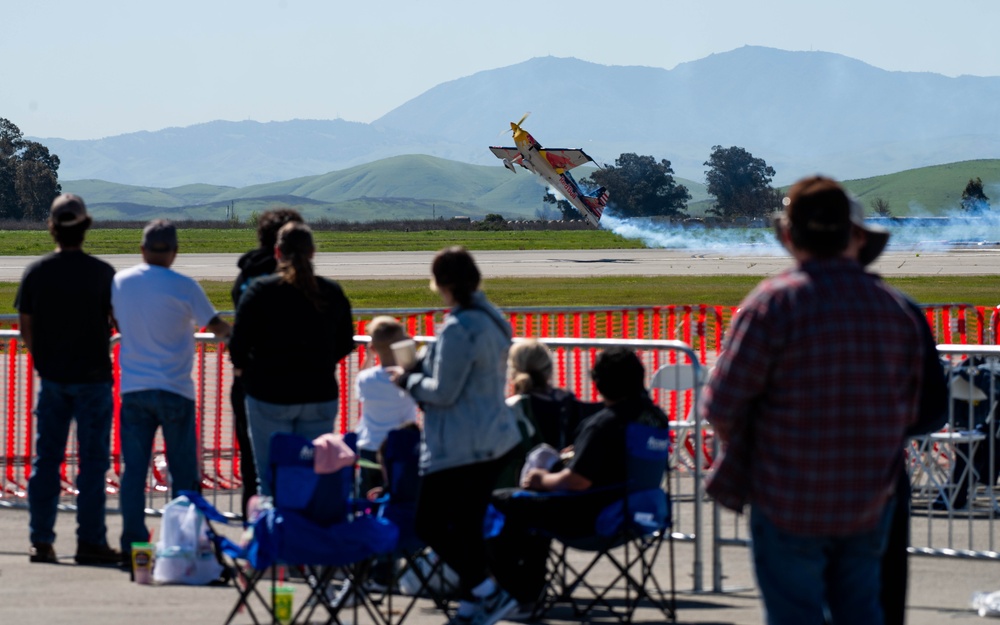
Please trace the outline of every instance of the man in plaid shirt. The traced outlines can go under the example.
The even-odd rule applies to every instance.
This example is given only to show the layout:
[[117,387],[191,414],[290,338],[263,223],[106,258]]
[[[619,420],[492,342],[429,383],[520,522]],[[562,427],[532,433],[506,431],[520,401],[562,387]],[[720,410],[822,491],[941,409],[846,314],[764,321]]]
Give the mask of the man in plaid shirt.
[[915,421],[926,345],[920,324],[924,322],[898,293],[863,268],[883,250],[889,233],[866,225],[859,204],[851,202],[839,184],[829,178],[813,177],[796,182],[784,200],[785,211],[775,222],[779,237],[796,261],[796,266],[763,282],[743,301],[703,395],[702,410],[726,448],[707,491],[725,506],[738,511],[750,503],[750,530],[755,571],[769,624],[821,624],[828,614],[834,623],[878,625],[884,622],[879,604],[879,562],[885,547],[906,427]]

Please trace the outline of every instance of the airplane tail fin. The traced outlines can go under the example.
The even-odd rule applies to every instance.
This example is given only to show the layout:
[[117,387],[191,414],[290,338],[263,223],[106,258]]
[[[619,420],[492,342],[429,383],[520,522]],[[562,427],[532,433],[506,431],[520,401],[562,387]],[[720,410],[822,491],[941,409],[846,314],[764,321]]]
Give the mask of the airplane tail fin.
[[594,196],[582,195],[581,199],[588,209],[597,220],[600,220],[603,210],[607,203],[609,198],[609,195],[604,187],[600,187]]

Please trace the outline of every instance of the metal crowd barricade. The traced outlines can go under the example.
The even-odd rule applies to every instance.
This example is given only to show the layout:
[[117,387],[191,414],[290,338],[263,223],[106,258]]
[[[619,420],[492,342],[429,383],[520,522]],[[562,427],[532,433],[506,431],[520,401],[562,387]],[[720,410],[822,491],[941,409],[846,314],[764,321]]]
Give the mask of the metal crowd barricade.
[[986,344],[995,342],[992,319],[989,327],[987,326],[986,313],[985,307],[964,303],[932,303],[920,305],[930,326],[937,342],[941,344],[961,343]]
[[[645,345],[644,360],[650,375],[660,366],[690,360],[698,366],[710,367],[721,349],[724,334],[736,308],[703,304],[641,307],[563,308],[533,307],[505,310],[517,336],[538,338],[554,348],[555,385],[571,390],[583,400],[597,400],[596,390],[590,385],[588,372],[598,349],[609,344]],[[232,373],[212,335],[198,335],[195,369],[198,434],[202,452],[203,487],[219,509],[239,510],[239,457],[228,396]],[[28,353],[20,347],[17,330],[0,330],[0,391],[4,422],[0,432],[0,505],[24,505],[33,447],[32,409],[38,383]],[[914,536],[924,537],[912,553],[937,556],[995,557],[992,518],[982,519],[983,501],[996,503],[992,485],[976,488],[975,505],[968,510],[949,510],[921,516],[925,486],[915,497]],[[955,343],[941,346],[941,353],[951,358],[954,371],[961,369],[955,359],[977,354],[994,361],[998,355],[982,344],[996,341],[1000,324],[1000,306],[992,310],[988,323],[985,308],[962,303],[926,304],[923,308],[938,341]],[[687,448],[686,462],[675,467],[679,508],[675,536],[696,543],[695,588],[700,591],[701,579],[701,533],[701,478],[714,457],[711,433],[698,426],[689,433],[678,434],[675,444]],[[446,311],[442,309],[355,309],[359,348],[344,361],[338,372],[340,410],[336,430],[352,429],[360,416],[360,406],[353,392],[354,375],[371,361],[364,329],[371,317],[384,313],[402,320],[409,334],[429,341]],[[747,544],[740,519],[713,507],[712,520],[713,590],[721,590],[721,547]],[[169,497],[168,474],[164,465],[162,439],[157,438],[150,480],[148,508],[156,511]],[[677,421],[690,414],[698,393],[653,390],[654,399]],[[937,476],[945,475],[962,451],[963,437],[940,438],[924,446],[938,457]],[[63,473],[64,505],[72,507],[76,464],[75,435],[72,431]],[[116,494],[121,464],[117,415],[112,438],[112,465],[108,480],[109,493]],[[996,454],[994,430],[975,445],[988,448],[991,459]],[[0,315],[0,323],[16,324],[16,315]],[[677,340],[685,344],[685,350],[661,347]],[[924,464],[924,476],[937,465]],[[115,412],[119,408],[116,374]]]
[[[195,377],[197,431],[204,492],[220,510],[238,513],[240,506],[239,451],[235,436],[229,393],[232,371],[225,358],[223,346],[210,334],[196,334]],[[4,364],[0,380],[4,402],[4,425],[0,433],[0,506],[26,507],[26,492],[34,446],[32,413],[38,381],[17,330],[4,330],[0,332],[0,355]],[[596,401],[598,394],[588,375],[600,350],[614,345],[634,348],[643,360],[649,380],[662,364],[682,364],[691,366],[701,381],[699,354],[684,342],[673,340],[547,337],[538,339],[552,349],[558,374],[555,383],[571,390],[582,400]],[[703,494],[702,479],[705,463],[696,462],[693,466],[672,465],[671,480],[674,510],[673,537],[692,544],[694,551],[692,578],[695,591],[701,591],[703,572]],[[358,349],[344,360],[338,370],[341,410],[335,429],[345,431],[354,427],[361,410],[353,391],[356,373],[369,363],[368,335],[357,335]],[[153,458],[147,486],[147,513],[156,514],[169,500],[169,469],[166,465],[162,436],[158,433],[154,443]],[[684,391],[658,391],[653,397],[673,421],[684,421],[688,415],[697,414],[698,387]],[[118,491],[121,463],[117,345],[112,346],[115,375],[115,411],[111,444],[111,467],[107,479],[107,491],[114,496]],[[71,431],[62,473],[61,509],[75,508],[77,456],[75,431]],[[690,436],[695,449],[703,448],[701,422],[684,425],[685,436]],[[428,343],[435,337],[416,335],[417,342]]]
[[[940,432],[911,439],[905,449],[907,466],[913,491],[911,503],[911,555],[989,560],[999,560],[1000,525],[995,521],[1000,512],[996,482],[1000,448],[997,444],[1000,391],[1000,345],[941,344],[937,347],[948,376],[949,394],[948,423]],[[712,592],[724,592],[722,549],[726,547],[745,547],[749,544],[744,518],[712,503]],[[964,505],[952,505],[960,491],[968,500]]]

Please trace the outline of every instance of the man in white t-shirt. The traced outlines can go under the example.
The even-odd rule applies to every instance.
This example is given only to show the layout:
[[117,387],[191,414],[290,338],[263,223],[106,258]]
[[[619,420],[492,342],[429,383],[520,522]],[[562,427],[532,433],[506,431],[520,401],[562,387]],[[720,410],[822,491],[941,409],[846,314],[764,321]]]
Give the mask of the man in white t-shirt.
[[195,422],[195,396],[192,372],[195,348],[194,333],[203,326],[220,338],[228,336],[231,326],[219,318],[200,285],[194,280],[170,269],[178,250],[176,228],[167,220],[154,220],[144,228],[141,249],[144,263],[116,273],[112,287],[112,308],[121,336],[120,360],[121,426],[121,445],[124,470],[121,481],[120,502],[123,520],[121,543],[124,565],[130,564],[131,543],[148,541],[149,531],[145,524],[145,486],[156,429],[162,427],[173,496],[182,490],[199,490],[200,481]]

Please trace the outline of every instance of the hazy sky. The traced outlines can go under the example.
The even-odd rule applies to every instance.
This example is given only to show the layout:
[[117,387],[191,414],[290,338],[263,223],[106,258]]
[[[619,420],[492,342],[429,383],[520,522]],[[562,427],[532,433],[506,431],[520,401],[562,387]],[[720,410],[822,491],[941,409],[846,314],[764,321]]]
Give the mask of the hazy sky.
[[1000,0],[847,0],[816,2],[805,0],[578,0],[572,3],[460,0],[338,2],[331,0],[180,0],[160,3],[119,0],[15,0],[0,7],[3,25],[0,47],[0,117],[8,118],[28,136],[81,139],[222,120],[342,119],[369,122],[440,83],[540,56],[572,57],[607,65],[640,65],[666,68],[749,44],[792,50],[819,50],[843,54],[888,70],[1000,76]]

